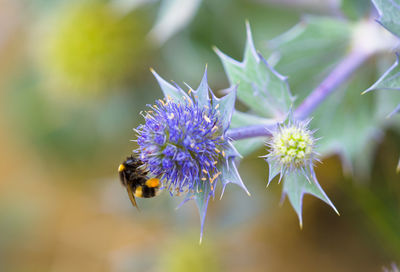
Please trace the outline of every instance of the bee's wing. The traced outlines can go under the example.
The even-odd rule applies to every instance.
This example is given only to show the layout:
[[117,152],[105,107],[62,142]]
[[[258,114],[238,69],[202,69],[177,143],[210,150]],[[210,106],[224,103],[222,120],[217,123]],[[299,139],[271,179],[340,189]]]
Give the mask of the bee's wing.
[[135,206],[138,210],[139,212],[140,210],[137,205],[134,194],[133,195],[132,188],[129,186],[130,185],[126,186],[130,200],[133,206]]

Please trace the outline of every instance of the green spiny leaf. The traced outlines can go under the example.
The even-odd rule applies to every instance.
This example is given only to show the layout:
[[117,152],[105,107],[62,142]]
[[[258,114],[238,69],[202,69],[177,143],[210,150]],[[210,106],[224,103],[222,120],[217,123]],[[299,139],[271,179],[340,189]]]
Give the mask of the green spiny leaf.
[[209,183],[204,183],[203,187],[202,192],[197,192],[193,193],[193,196],[199,211],[200,220],[201,224],[200,238],[200,242],[201,244],[203,235],[204,227],[204,223],[208,205],[210,197],[210,190]]
[[380,89],[399,90],[400,90],[400,71],[399,60],[399,56],[397,53],[397,58],[394,64],[379,78],[377,82],[373,84],[370,88],[367,89],[364,93],[368,92],[372,90]]
[[235,85],[227,90],[228,94],[223,97],[219,99],[217,98],[212,94],[212,101],[211,106],[218,110],[220,113],[219,117],[224,129],[228,128],[231,122],[232,115],[233,115],[236,98],[237,91]]
[[201,105],[209,105],[209,88],[207,76],[207,66],[206,68],[203,77],[199,85],[199,86],[195,92],[195,94],[197,97],[198,103]]
[[291,105],[293,100],[285,77],[276,72],[256,51],[254,46],[250,28],[247,23],[247,42],[243,62],[239,62],[222,53],[219,49],[215,49],[222,62],[231,85],[238,85],[238,98],[252,110],[256,113],[264,117],[281,119],[285,116]]
[[228,145],[229,145],[225,152],[226,152],[226,157],[229,158],[229,157],[242,158],[242,156],[234,146],[231,141],[228,141]]
[[206,68],[203,77],[197,89],[193,90],[189,85],[186,86],[190,89],[190,93],[199,104],[203,107],[212,107],[220,112],[220,116],[219,120],[220,120],[225,131],[229,127],[234,109],[236,98],[236,88],[234,85],[226,90],[227,94],[221,98],[217,98],[211,91],[211,99],[210,101],[209,92],[210,88],[209,88],[207,76],[207,66]]
[[239,174],[234,161],[234,158],[229,158],[227,162],[227,164],[222,165],[222,169],[221,170],[222,174],[222,178],[221,178],[223,185],[223,190],[221,195],[221,199],[222,198],[225,188],[227,184],[232,183],[237,185],[241,187],[250,197],[250,194],[243,182]]
[[379,23],[384,27],[394,34],[395,36],[400,37],[400,1],[398,0],[372,0],[373,3],[378,11],[380,16],[378,20]]
[[269,173],[267,186],[269,186],[270,182],[279,174],[281,174],[282,176],[281,169],[282,171],[281,166],[272,159],[268,159],[267,161],[269,166]]
[[338,212],[335,207],[321,187],[318,182],[312,169],[306,171],[306,173],[299,171],[291,172],[286,174],[284,178],[283,195],[288,197],[290,202],[297,214],[299,219],[300,226],[301,228],[303,223],[302,218],[302,208],[303,198],[304,194],[310,194],[322,200],[332,207],[337,214]]
[[[363,94],[373,90],[379,89],[394,90],[400,90],[400,71],[399,60],[399,56],[397,53],[397,58],[395,62],[372,86],[365,91],[364,90]],[[400,110],[400,103],[393,112],[388,115],[391,116],[396,113]]]
[[177,102],[181,102],[184,101],[184,97],[189,98],[185,92],[178,86],[174,86],[169,83],[166,81],[161,77],[152,69],[151,70],[151,71],[156,78],[165,97],[170,98]]

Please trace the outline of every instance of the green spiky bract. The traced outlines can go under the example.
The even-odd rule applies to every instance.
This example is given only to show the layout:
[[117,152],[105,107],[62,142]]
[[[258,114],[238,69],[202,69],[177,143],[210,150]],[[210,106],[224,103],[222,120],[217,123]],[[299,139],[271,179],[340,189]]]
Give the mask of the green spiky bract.
[[291,115],[290,115],[286,123],[277,125],[276,129],[270,132],[273,134],[268,143],[270,153],[264,157],[269,165],[269,169],[268,186],[275,177],[279,175],[279,182],[283,179],[283,199],[286,195],[299,218],[300,228],[303,224],[302,211],[303,195],[310,194],[322,200],[332,207],[337,214],[338,212],[334,205],[320,186],[315,174],[313,162],[317,160],[314,146],[316,141],[313,137],[313,132],[308,129],[308,122],[295,121]]

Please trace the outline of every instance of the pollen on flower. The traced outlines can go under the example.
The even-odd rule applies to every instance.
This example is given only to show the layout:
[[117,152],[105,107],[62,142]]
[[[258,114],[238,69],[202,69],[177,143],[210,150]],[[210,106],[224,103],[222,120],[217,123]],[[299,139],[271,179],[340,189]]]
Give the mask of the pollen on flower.
[[303,167],[312,160],[314,153],[313,149],[315,141],[310,130],[307,128],[306,124],[300,123],[294,123],[280,126],[273,134],[272,138],[269,144],[271,151],[269,156],[279,163],[283,168],[299,168]]

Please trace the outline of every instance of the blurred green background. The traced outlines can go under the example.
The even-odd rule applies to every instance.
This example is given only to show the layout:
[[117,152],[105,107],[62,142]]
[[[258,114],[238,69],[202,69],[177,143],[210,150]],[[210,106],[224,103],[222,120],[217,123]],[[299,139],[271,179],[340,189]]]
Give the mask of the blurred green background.
[[[305,196],[303,230],[299,229],[297,217],[287,201],[279,207],[281,185],[274,183],[266,190],[267,164],[257,157],[265,153],[262,149],[246,157],[238,168],[252,195],[251,199],[236,186],[228,187],[223,199],[211,201],[206,220],[203,244],[198,246],[200,226],[196,208],[193,202],[175,210],[181,199],[172,198],[166,193],[154,199],[139,200],[142,212],[138,213],[131,205],[123,187],[118,183],[117,166],[135,148],[133,128],[142,122],[139,112],[162,94],[149,70],[150,66],[165,78],[195,86],[199,83],[206,64],[208,64],[210,86],[217,92],[229,86],[220,61],[211,48],[216,46],[234,58],[241,60],[245,39],[245,21],[250,20],[257,49],[267,54],[267,42],[296,24],[304,13],[342,17],[340,1],[204,0],[172,8],[158,1],[137,1],[1,0],[0,5],[0,228],[0,271],[175,271],[380,271],[394,261],[400,261],[400,176],[394,172],[400,151],[399,130],[389,129],[374,151],[371,176],[355,180],[343,175],[338,156],[327,157],[317,168],[320,183],[341,213],[340,218],[326,205],[311,197]],[[307,89],[303,82],[294,78],[290,89]],[[359,16],[356,11],[347,8],[350,18]],[[369,81],[358,87],[361,91],[371,85]],[[355,1],[365,9],[369,1]],[[282,69],[282,73],[290,76],[291,67]],[[172,18],[182,18],[178,25]],[[310,89],[317,83],[311,82]]]

